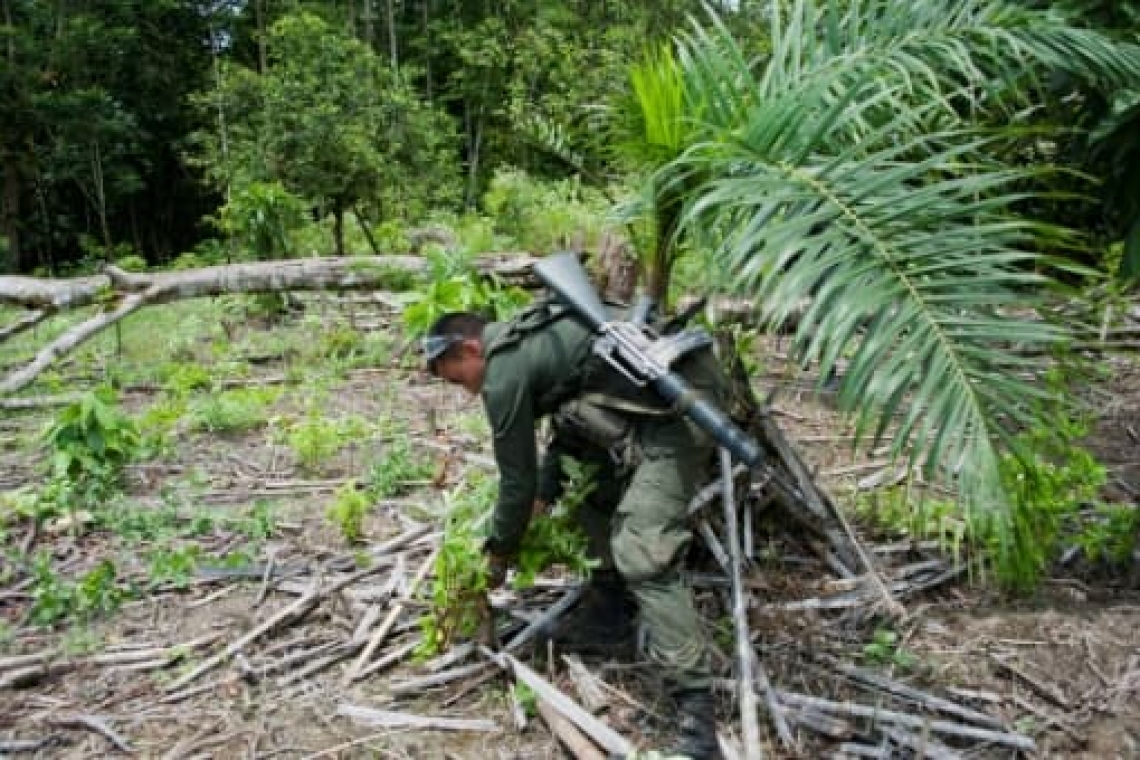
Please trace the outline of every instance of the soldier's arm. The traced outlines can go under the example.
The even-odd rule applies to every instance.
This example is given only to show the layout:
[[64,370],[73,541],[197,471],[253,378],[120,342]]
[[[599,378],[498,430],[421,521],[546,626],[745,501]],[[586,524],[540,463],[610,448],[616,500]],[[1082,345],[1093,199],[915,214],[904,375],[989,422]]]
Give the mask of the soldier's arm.
[[492,525],[487,545],[488,551],[501,556],[509,556],[516,552],[528,525],[536,495],[536,476],[537,460],[533,406],[529,388],[520,373],[511,372],[500,376],[505,378],[505,382],[491,384],[484,389],[484,401],[493,434],[493,449],[500,477],[498,498],[492,519]]

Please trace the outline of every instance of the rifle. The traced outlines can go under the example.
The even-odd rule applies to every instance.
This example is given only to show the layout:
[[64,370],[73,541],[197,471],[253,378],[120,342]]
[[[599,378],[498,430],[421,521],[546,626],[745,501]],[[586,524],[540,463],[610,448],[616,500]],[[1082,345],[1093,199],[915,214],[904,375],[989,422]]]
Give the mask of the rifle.
[[712,340],[701,330],[685,330],[674,335],[660,336],[645,324],[653,303],[643,298],[634,309],[629,321],[612,321],[574,253],[564,252],[546,257],[533,266],[537,277],[596,334],[593,351],[630,382],[639,387],[648,386],[664,400],[695,423],[738,460],[751,467],[761,463],[762,453],[758,444],[711,402],[697,395],[680,375],[670,369],[671,362],[688,352],[708,345]]

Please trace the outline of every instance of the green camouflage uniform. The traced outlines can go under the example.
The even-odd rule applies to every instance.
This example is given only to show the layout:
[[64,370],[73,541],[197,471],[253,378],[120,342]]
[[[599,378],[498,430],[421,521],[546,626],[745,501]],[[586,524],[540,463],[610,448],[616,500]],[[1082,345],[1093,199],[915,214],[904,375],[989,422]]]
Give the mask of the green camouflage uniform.
[[[687,505],[708,474],[714,445],[708,435],[684,418],[668,412],[649,390],[635,388],[591,353],[592,335],[584,324],[555,305],[538,304],[508,323],[488,323],[483,336],[486,365],[482,395],[493,433],[494,454],[500,471],[500,489],[487,548],[499,555],[514,555],[526,529],[535,497],[551,498],[558,493],[558,456],[572,446],[556,440],[540,470],[535,439],[538,420],[555,413],[564,402],[587,395],[620,400],[623,416],[631,422],[638,458],[630,472],[622,473],[607,464],[597,448],[591,455],[603,466],[601,487],[579,518],[588,535],[608,532],[610,553],[598,551],[603,561],[611,560],[635,597],[647,635],[649,656],[664,667],[671,687],[678,690],[708,688],[707,641],[678,564],[692,536],[686,517]],[[698,391],[718,402],[723,382],[711,350],[702,350],[681,358],[674,368]],[[634,407],[650,413],[630,413]]]

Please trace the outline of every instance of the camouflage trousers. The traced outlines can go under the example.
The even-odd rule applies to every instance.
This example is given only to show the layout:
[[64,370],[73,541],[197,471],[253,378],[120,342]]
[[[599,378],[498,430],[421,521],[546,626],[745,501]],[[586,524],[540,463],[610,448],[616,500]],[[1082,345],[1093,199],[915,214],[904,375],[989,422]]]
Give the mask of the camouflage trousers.
[[614,570],[624,579],[638,606],[641,625],[646,635],[647,656],[661,667],[670,690],[707,688],[710,680],[708,639],[694,607],[692,592],[682,572],[681,563],[692,536],[686,515],[688,504],[709,473],[713,448],[708,436],[686,420],[671,417],[651,419],[638,426],[638,440],[641,462],[628,477],[619,479],[611,472],[602,471],[591,498],[579,508],[578,520],[589,537],[592,550],[602,563],[601,571]]

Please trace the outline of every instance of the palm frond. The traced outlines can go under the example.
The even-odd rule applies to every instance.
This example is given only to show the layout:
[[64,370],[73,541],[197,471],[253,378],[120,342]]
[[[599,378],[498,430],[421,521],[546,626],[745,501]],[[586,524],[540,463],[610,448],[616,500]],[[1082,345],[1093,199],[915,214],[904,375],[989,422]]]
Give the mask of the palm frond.
[[[1049,401],[1025,355],[1051,352],[1071,340],[1067,328],[1038,318],[1053,261],[1039,252],[1042,241],[1073,246],[1071,232],[1021,217],[1015,212],[1044,170],[1010,166],[993,158],[995,145],[1012,137],[1009,129],[978,128],[959,110],[962,93],[1014,60],[1031,60],[1039,73],[1080,44],[1084,51],[1067,62],[1073,67],[1111,80],[1139,65],[1129,52],[995,4],[975,2],[851,3],[850,18],[821,15],[811,0],[793,3],[766,62],[749,61],[716,24],[692,31],[680,54],[691,102],[702,103],[702,136],[662,177],[703,178],[686,206],[685,225],[722,235],[715,257],[740,291],[753,297],[770,323],[785,323],[808,301],[796,330],[796,355],[827,370],[849,355],[839,402],[854,415],[859,435],[877,441],[889,436],[893,452],[957,482],[971,505],[1008,510],[997,463],[1015,431],[1033,422],[1037,403]],[[999,83],[1004,104],[1029,102],[1021,90],[1039,83],[1024,77]]]

